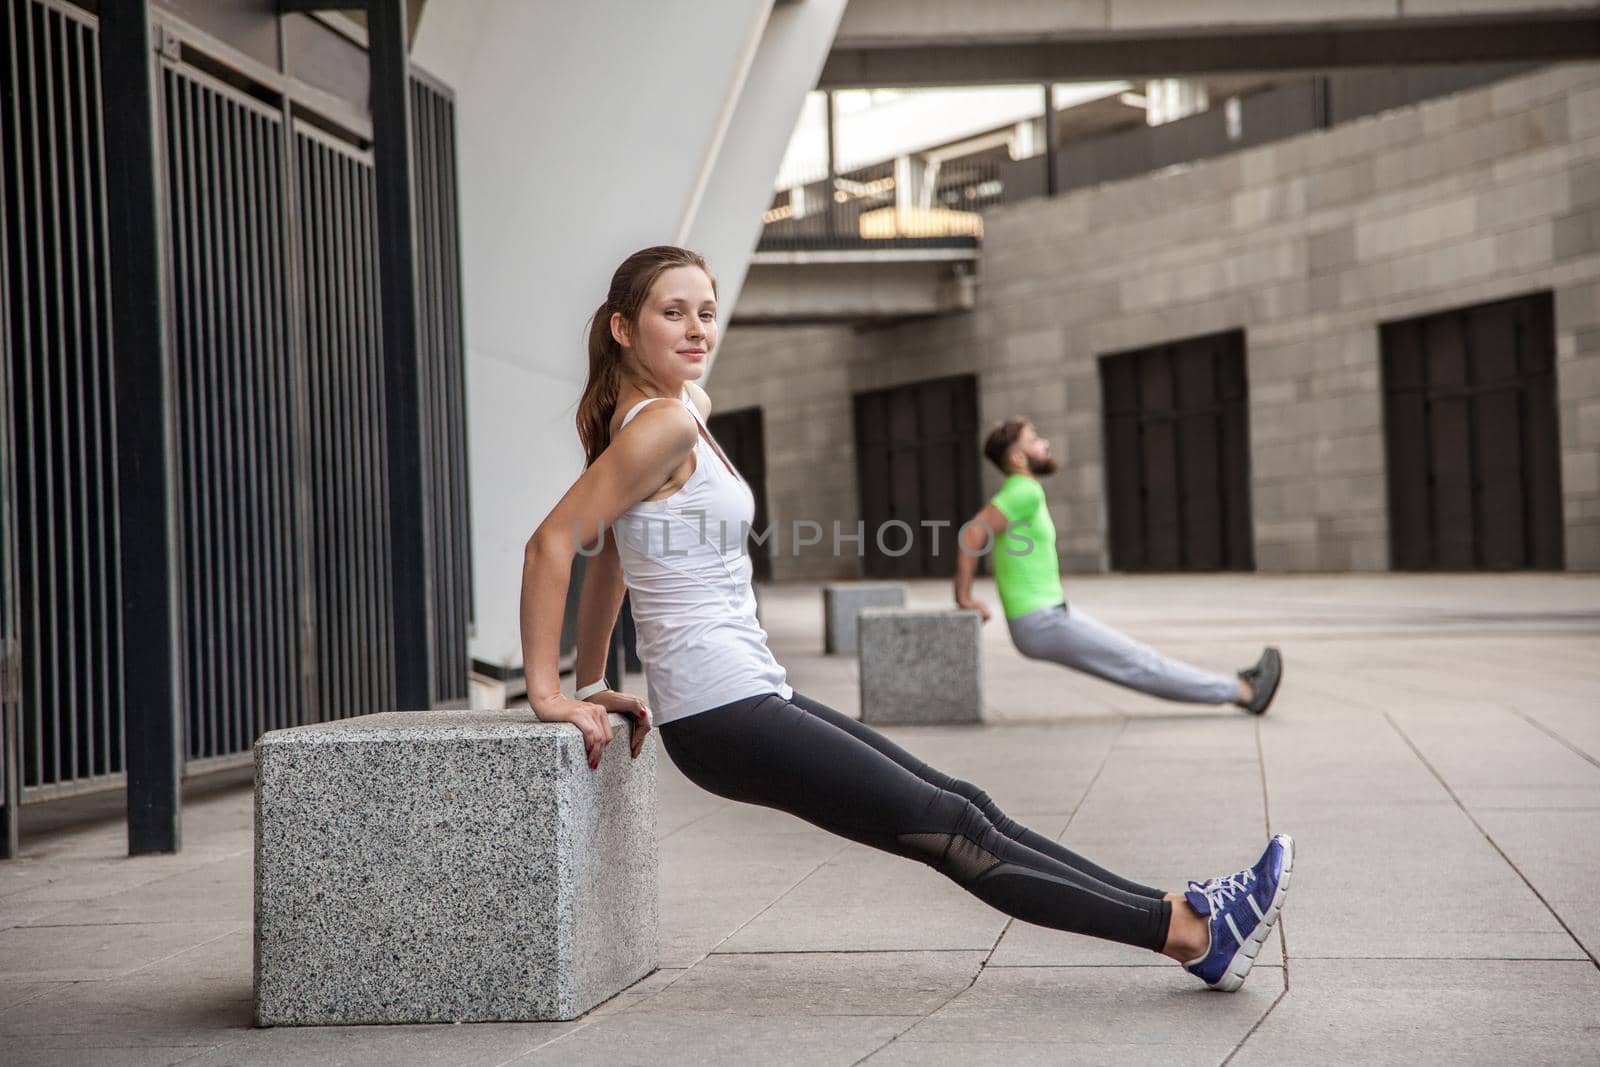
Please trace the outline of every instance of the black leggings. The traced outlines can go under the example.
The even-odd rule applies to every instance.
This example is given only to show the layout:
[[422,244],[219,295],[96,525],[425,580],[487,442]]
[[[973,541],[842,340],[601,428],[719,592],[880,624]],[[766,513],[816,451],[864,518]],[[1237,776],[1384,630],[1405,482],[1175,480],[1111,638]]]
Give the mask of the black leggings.
[[719,796],[785,811],[848,839],[930,865],[985,902],[1023,921],[1159,951],[1165,946],[1171,907],[1161,891],[1120,878],[1005,816],[981,789],[931,768],[867,726],[796,693],[791,701],[774,694],[745,699],[665,724],[660,731],[665,750],[690,781]]

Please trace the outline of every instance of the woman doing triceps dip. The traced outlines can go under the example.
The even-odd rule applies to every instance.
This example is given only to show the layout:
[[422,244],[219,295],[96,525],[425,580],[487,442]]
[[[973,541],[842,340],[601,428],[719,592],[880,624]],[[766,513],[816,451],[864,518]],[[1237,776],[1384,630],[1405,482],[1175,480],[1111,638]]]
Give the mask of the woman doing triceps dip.
[[[1010,819],[978,787],[935,770],[868,727],[791,690],[758,622],[744,535],[753,516],[753,495],[705,429],[709,400],[696,383],[717,340],[716,282],[700,255],[661,245],[637,252],[619,266],[589,331],[590,376],[577,415],[588,467],[527,542],[522,588],[522,632],[530,705],[542,721],[571,722],[581,730],[593,768],[612,737],[607,711],[633,715],[632,748],[636,757],[654,715],[668,755],[690,780],[719,796],[787,811],[839,836],[928,864],[985,902],[1012,916],[1043,926],[1122,942],[1172,956],[1215,989],[1238,989],[1279,913],[1290,878],[1293,842],[1280,834],[1254,866],[1171,893],[1123,879]],[[607,689],[603,675],[605,648],[625,590],[630,594],[650,703]],[[566,697],[559,688],[558,647],[569,569],[581,538],[588,553],[578,621],[578,682],[577,698]]]

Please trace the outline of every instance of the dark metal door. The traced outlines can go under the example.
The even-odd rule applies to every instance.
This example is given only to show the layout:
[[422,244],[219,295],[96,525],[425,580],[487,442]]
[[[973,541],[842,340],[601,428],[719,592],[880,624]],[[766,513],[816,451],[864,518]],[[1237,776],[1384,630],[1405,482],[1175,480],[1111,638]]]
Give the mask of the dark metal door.
[[864,521],[863,572],[868,577],[949,577],[955,573],[956,531],[982,504],[977,462],[977,377],[964,375],[856,394],[855,423],[860,513]]
[[1232,331],[1100,358],[1112,568],[1127,571],[1193,571],[1253,569],[1253,537],[1250,518],[1247,405],[1243,331]]
[[755,581],[770,581],[772,576],[770,541],[765,535],[769,526],[765,474],[764,429],[761,408],[753,407],[727,412],[714,412],[708,422],[708,427],[726,455],[750,487],[755,500],[753,529],[762,540],[749,539],[747,546],[751,559]]
[[1398,570],[1473,570],[1558,569],[1564,564],[1554,367],[1553,298],[1548,292],[1383,325],[1382,338],[1392,566]]

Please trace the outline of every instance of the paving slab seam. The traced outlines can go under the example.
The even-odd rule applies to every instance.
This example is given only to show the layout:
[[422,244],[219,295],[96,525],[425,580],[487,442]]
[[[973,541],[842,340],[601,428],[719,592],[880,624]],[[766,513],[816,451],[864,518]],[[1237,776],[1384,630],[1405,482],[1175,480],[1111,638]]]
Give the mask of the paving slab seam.
[[508,1067],[540,1051],[586,1030],[599,1020],[587,1018],[570,1029],[520,1051],[508,1058],[498,1062],[492,1067]]
[[189,945],[170,954],[151,961],[116,976],[116,978],[126,978],[140,973],[158,965],[203,948],[244,931],[253,931],[254,925],[254,921],[241,923],[214,937],[193,945]]
[[[1065,844],[1064,839],[1078,813],[1109,762],[1110,757],[1129,728],[1131,717],[1125,714],[1111,716],[1121,720],[1120,728],[1107,744],[1100,763],[1084,787],[1078,799],[1067,814],[1065,823],[1055,839],[1058,844]],[[1015,919],[1008,919],[999,932],[979,968],[978,975],[987,967],[994,952],[1015,923]]]
[[[1287,996],[1290,988],[1290,958],[1283,920],[1281,915],[1275,933],[1280,940],[1282,987],[1277,996],[1221,1062],[1221,1067],[1225,1067],[1234,1059]],[[1261,721],[1258,717],[1253,725],[1255,742],[1257,750],[1264,820],[1268,837],[1273,833],[1270,809],[1270,794],[1265,769],[1265,757],[1261,737]]]
[[714,955],[722,957],[755,956],[794,956],[817,955],[825,956],[854,955],[969,954],[984,950],[977,948],[920,948],[898,949],[861,949],[824,948],[820,949],[791,949],[712,951],[707,953],[702,960]]
[[1522,881],[1546,909],[1579,950],[1585,955],[1596,969],[1600,969],[1600,961],[1574,933],[1568,924],[1526,875],[1501,847],[1461,800],[1438,771],[1388,712],[1384,710],[1383,715],[1386,720],[1434,777],[1466,817],[1508,866]]
[[1600,769],[1600,760],[1569,740],[1558,732],[1510,703],[1501,706],[1568,749],[1578,756],[1596,767]]
[[1301,959],[1331,962],[1354,962],[1359,961],[1382,962],[1490,962],[1524,963],[1531,962],[1573,964],[1588,968],[1594,965],[1588,958],[1558,957],[1530,957],[1526,956],[1508,957],[1476,956],[1471,955],[1425,956],[1408,955],[1400,956],[1330,956],[1309,954]]
[[695,818],[671,831],[658,840],[664,842],[684,831],[735,806],[730,804],[725,804],[714,809],[699,817]]
[[744,929],[763,916],[823,867],[850,847],[851,842],[843,842],[836,850],[820,860],[794,882],[783,890],[758,912],[746,920],[720,940],[685,969],[691,968],[696,964],[713,954],[719,954],[718,949],[740,933]]
[[[1094,786],[1099,780],[1113,753],[1128,729],[1131,719],[1126,715],[1119,715],[1121,722],[1120,728],[1107,744],[1100,763],[1084,787],[1077,801],[1067,815],[1066,821],[1055,841],[1061,843]],[[999,932],[967,984],[952,994],[920,1019],[930,1018],[974,987],[978,979],[989,966],[994,953],[1016,920],[1008,919]],[[851,1067],[856,1067],[891,1046],[916,1026],[914,1022],[855,1062]]]

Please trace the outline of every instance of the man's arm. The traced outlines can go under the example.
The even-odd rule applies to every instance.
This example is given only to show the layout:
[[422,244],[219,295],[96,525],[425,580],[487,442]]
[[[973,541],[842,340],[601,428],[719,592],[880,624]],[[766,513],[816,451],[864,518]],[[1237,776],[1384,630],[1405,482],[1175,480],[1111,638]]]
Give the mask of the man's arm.
[[972,598],[971,588],[979,556],[992,551],[1008,525],[1005,515],[993,503],[989,503],[969,520],[962,528],[959,539],[954,591],[956,604],[960,607],[977,610],[985,622],[991,614],[987,605]]

